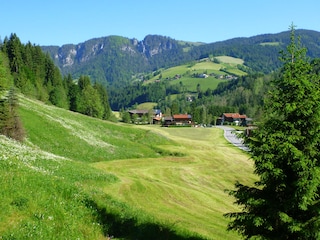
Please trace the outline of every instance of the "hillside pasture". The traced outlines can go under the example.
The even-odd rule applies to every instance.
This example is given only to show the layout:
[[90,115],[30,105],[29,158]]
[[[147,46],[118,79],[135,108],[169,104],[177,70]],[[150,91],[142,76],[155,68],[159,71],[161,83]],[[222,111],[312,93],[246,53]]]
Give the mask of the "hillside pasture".
[[228,56],[219,56],[215,57],[217,59],[222,63],[237,65],[240,64],[240,65],[244,64],[244,60],[239,58],[236,58]]
[[[167,69],[161,70],[160,74],[155,76],[144,84],[149,84],[153,82],[158,80],[163,81],[169,80],[171,85],[180,84],[182,83],[186,90],[190,92],[196,92],[197,86],[199,83],[202,90],[203,91],[207,90],[208,88],[214,90],[220,82],[227,81],[226,79],[217,78],[214,76],[224,76],[230,73],[239,76],[245,75],[246,73],[238,69],[237,66],[239,64],[243,64],[244,60],[226,56],[215,57],[221,62],[219,63],[215,63],[209,60],[204,60],[197,62],[192,63],[169,68]],[[208,78],[201,78],[197,76],[204,73],[208,74]],[[221,70],[224,69],[224,71]]]
[[150,110],[154,109],[154,108],[157,104],[158,103],[148,102],[144,102],[146,103],[142,103],[137,106],[136,109],[143,110]]
[[[182,83],[189,92],[196,92],[198,84],[199,84],[200,88],[202,91],[206,91],[208,88],[212,90],[214,90],[218,85],[221,82],[228,81],[223,79],[219,79],[210,76],[206,78],[198,78],[186,77],[182,79],[181,80]],[[177,84],[176,81],[172,81],[171,84]]]
[[279,46],[282,44],[279,42],[262,42],[264,43],[260,43],[259,45],[266,46]]
[[40,102],[20,96],[20,114],[28,137],[23,144],[0,136],[0,177],[2,184],[0,191],[3,207],[0,213],[0,236],[5,239],[91,239],[105,239],[109,234],[118,239],[175,239],[179,240],[230,239],[240,239],[236,233],[226,231],[228,219],[222,217],[224,213],[239,210],[233,203],[234,199],[227,195],[225,189],[232,189],[236,180],[249,184],[257,180],[252,173],[252,163],[246,153],[233,146],[224,139],[222,130],[217,128],[164,128],[153,125],[138,126],[119,123],[113,123],[92,118],[44,104]]

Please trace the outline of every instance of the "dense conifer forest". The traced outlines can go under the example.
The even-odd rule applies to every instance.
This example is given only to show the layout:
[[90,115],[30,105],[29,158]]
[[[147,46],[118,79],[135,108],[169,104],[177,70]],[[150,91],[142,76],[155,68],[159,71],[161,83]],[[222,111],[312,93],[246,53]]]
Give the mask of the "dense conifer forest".
[[111,110],[109,105],[107,92],[105,87],[98,83],[93,84],[88,76],[80,76],[76,81],[69,75],[63,76],[49,55],[44,53],[39,46],[33,45],[29,42],[23,45],[16,34],[11,34],[10,38],[5,38],[1,46],[1,60],[4,70],[8,68],[9,72],[3,74],[5,79],[12,77],[12,84],[4,83],[2,88],[5,89],[11,86],[16,88],[25,95],[56,106],[91,116],[103,119],[110,119],[111,115]]

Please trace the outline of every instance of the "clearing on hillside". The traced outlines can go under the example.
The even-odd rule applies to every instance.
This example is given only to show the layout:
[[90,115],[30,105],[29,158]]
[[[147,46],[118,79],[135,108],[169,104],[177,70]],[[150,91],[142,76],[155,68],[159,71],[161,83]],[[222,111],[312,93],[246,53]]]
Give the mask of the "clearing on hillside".
[[236,65],[239,64],[243,64],[244,62],[245,61],[239,58],[236,58],[228,56],[219,56],[214,58],[218,59],[218,60],[223,63],[236,64]]

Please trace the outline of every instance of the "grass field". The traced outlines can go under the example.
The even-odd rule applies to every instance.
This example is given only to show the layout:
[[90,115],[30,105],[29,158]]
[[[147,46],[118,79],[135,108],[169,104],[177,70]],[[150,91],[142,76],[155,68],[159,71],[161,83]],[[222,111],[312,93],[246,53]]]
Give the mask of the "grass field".
[[[124,161],[101,162],[92,164],[99,169],[103,169],[112,174],[116,174],[120,181],[104,188],[105,192],[133,206],[149,213],[164,221],[169,221],[173,225],[182,229],[186,228],[210,239],[238,239],[238,236],[226,232],[227,219],[221,217],[225,212],[238,210],[233,204],[233,200],[225,193],[224,189],[231,189],[236,179],[248,183],[253,180],[251,164],[246,154],[230,146],[224,139],[220,129],[192,128],[185,129],[163,128],[157,127],[156,131],[179,143],[181,146],[164,146],[167,150],[184,152],[187,156],[178,158],[174,157],[165,157],[153,159],[133,159]],[[149,126],[143,126],[147,129],[155,127]]]
[[150,110],[154,109],[154,108],[157,104],[158,103],[148,102],[144,102],[146,103],[142,103],[138,105],[136,109],[145,110]]
[[[226,71],[235,75],[240,76],[247,74],[237,68],[237,64],[243,64],[244,60],[226,56],[220,56],[216,57],[221,63],[215,63],[211,61],[202,61],[192,64],[187,64],[174,67],[162,70],[161,73],[162,79],[170,79],[170,84],[180,84],[180,82],[184,85],[187,91],[192,92],[196,92],[198,83],[203,91],[209,88],[214,90],[220,82],[227,81],[224,79],[218,79],[212,75],[207,78],[192,77],[193,74],[197,75],[206,72],[207,75],[213,74],[218,75],[226,75],[226,72],[220,70],[225,69]],[[147,83],[151,83],[160,78],[160,74],[150,79]],[[175,79],[175,75],[179,75],[182,77]]]
[[[211,77],[203,78],[198,78],[184,77],[182,81],[181,81],[188,91],[192,92],[196,92],[198,84],[200,85],[200,89],[203,91],[207,90],[209,87],[212,91],[213,90],[217,87],[220,82],[223,82],[227,80],[217,79],[215,77]],[[177,84],[177,82],[171,82],[171,84]]]
[[225,189],[231,189],[236,180],[249,184],[256,179],[252,173],[252,165],[247,154],[229,144],[224,138],[221,130],[214,128],[162,128],[158,126],[138,126],[112,123],[80,115],[40,103],[20,96],[20,114],[27,133],[27,140],[22,144],[0,136],[0,169],[2,209],[0,213],[0,235],[2,239],[105,239],[108,234],[114,235],[115,239],[239,239],[238,234],[226,232],[227,220],[223,216],[224,212],[237,211],[232,198],[226,194]]
[[238,64],[242,64],[245,62],[241,59],[228,56],[219,56],[214,58],[218,59],[218,60],[223,63],[236,65]]

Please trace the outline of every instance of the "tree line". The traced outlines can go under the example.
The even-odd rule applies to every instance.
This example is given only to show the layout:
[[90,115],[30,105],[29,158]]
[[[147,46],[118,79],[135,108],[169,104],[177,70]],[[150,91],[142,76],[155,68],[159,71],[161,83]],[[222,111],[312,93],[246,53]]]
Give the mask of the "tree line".
[[252,73],[245,76],[241,76],[236,79],[226,81],[219,84],[216,89],[202,89],[200,84],[198,84],[196,91],[192,92],[186,90],[186,86],[181,82],[174,84],[170,83],[170,80],[162,79],[161,81],[148,84],[144,84],[140,82],[132,84],[122,88],[117,88],[109,87],[110,94],[115,97],[109,100],[112,108],[120,111],[132,108],[141,103],[148,102],[152,102],[156,103],[155,108],[159,109],[164,113],[168,115],[183,113],[187,113],[191,114],[195,122],[201,124],[215,124],[217,118],[221,116],[223,112],[238,112],[242,114],[246,114],[251,117],[257,119],[261,116],[262,109],[264,103],[263,99],[264,95],[268,90],[271,79],[274,78],[275,74],[266,75],[257,73]]

